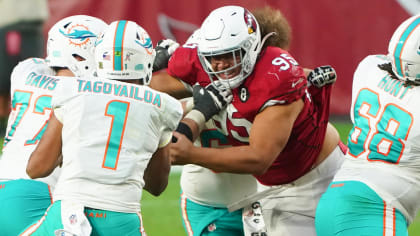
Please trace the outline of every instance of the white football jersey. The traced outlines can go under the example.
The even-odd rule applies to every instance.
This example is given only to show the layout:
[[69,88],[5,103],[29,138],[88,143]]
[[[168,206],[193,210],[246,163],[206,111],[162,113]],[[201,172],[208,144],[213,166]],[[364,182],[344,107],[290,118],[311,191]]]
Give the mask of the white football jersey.
[[420,86],[404,86],[402,81],[391,78],[388,73],[378,68],[378,65],[390,62],[384,55],[372,55],[364,59],[359,65],[354,75],[352,94],[351,118],[353,123],[353,127],[349,135],[348,141],[349,151],[346,156],[346,160],[334,180],[336,181],[355,180],[363,182],[373,189],[389,204],[399,209],[411,222],[420,208],[420,203],[418,199],[420,195],[420,110],[419,106],[420,98]]
[[[181,178],[181,189],[187,198],[197,203],[204,205],[215,207],[221,207],[225,208],[229,205],[249,196],[257,191],[257,179],[251,175],[227,173],[218,173],[206,168],[196,165],[189,164],[183,167]],[[201,133],[199,138],[195,141],[194,145],[199,146],[215,148],[220,148],[231,147],[227,137],[217,130],[212,120],[206,122],[206,126]]]
[[[29,177],[26,173],[26,167],[30,155],[37,145],[41,137],[44,132],[51,113],[51,102],[52,94],[57,85],[58,78],[53,77],[54,71],[45,63],[44,59],[36,58],[30,58],[19,63],[14,69],[11,75],[11,103],[12,109],[9,115],[7,128],[3,146],[3,154],[0,160],[0,180],[10,180],[22,178],[29,179]],[[57,172],[46,178],[37,179],[51,185],[55,185]]]
[[182,107],[180,102],[166,94],[154,90],[148,87],[111,80],[77,78],[73,80],[66,80],[59,84],[52,101],[54,113],[59,121],[63,123],[62,138],[63,145],[62,149],[63,159],[62,171],[53,195],[55,200],[72,200],[92,208],[123,212],[139,212],[142,189],[144,185],[143,174],[152,155],[159,147],[164,147],[170,142],[173,130],[175,130],[182,116]]

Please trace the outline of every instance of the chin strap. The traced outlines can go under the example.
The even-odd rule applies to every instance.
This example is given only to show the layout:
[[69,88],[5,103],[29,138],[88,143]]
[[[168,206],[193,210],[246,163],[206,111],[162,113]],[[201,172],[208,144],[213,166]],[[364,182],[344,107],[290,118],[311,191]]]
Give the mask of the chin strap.
[[275,35],[277,33],[275,32],[271,32],[267,34],[263,37],[263,38],[261,42],[261,43],[258,48],[258,51],[259,53],[262,48],[266,40],[271,36]]

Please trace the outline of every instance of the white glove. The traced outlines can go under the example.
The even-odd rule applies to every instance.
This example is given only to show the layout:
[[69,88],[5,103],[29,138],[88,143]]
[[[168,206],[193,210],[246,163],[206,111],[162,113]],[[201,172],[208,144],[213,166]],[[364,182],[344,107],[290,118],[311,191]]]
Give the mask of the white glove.
[[171,55],[172,55],[175,50],[179,47],[179,44],[175,41],[171,39],[163,39],[165,40],[160,40],[157,45],[157,47],[161,47],[167,49],[168,54]]

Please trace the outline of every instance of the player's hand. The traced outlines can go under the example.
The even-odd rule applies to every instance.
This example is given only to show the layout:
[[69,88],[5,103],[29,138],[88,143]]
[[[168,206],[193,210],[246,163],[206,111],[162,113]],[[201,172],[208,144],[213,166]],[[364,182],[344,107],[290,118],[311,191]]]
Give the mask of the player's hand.
[[316,68],[310,72],[307,78],[310,83],[315,86],[319,88],[328,84],[331,84],[335,82],[337,76],[335,71],[334,68],[329,65],[324,65],[326,66],[321,66]]
[[178,43],[170,39],[166,39],[164,40],[160,40],[155,48],[156,54],[155,59],[153,65],[153,72],[155,72],[165,68],[167,68],[169,59],[175,50],[179,47]]
[[231,93],[230,89],[226,88],[216,81],[213,83],[209,84],[206,88],[196,85],[193,88],[193,93],[194,105],[193,109],[201,112],[204,116],[207,122],[213,115],[217,114],[228,105],[232,101],[233,97],[232,93]]
[[184,135],[175,131],[173,134],[173,138],[175,138],[176,142],[170,144],[169,151],[169,155],[171,162],[172,165],[183,165],[192,163],[189,160],[190,154],[190,150],[194,147],[191,141]]

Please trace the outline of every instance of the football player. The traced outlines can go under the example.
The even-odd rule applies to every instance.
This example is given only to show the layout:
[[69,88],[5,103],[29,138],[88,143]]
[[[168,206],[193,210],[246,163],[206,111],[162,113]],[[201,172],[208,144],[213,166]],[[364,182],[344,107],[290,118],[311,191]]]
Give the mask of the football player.
[[140,214],[140,201],[143,188],[156,196],[166,188],[170,169],[168,147],[172,134],[182,116],[182,108],[180,102],[166,94],[158,92],[146,86],[151,79],[153,62],[155,55],[151,39],[146,31],[134,22],[122,20],[111,23],[103,35],[98,39],[95,54],[98,78],[89,80],[83,77],[73,80],[67,80],[59,84],[52,101],[53,114],[46,132],[28,162],[27,172],[32,179],[47,176],[57,165],[61,153],[63,157],[62,171],[54,193],[54,202],[41,220],[27,229],[22,235],[51,235],[62,232],[77,235],[129,235],[145,235]]
[[51,193],[57,179],[59,169],[48,177],[35,180],[31,180],[26,173],[26,166],[30,155],[37,145],[47,126],[51,111],[51,98],[59,80],[73,79],[60,76],[79,76],[83,75],[92,76],[94,70],[93,49],[96,38],[105,28],[107,24],[98,18],[82,15],[66,17],[58,22],[48,31],[47,52],[47,59],[37,58],[30,58],[21,62],[15,67],[11,76],[11,100],[12,110],[9,116],[8,126],[3,146],[3,154],[0,160],[0,207],[1,211],[0,218],[0,228],[3,235],[16,235],[33,221],[41,218],[47,208],[53,201]]
[[[208,234],[217,235],[225,235],[240,236],[244,235],[242,220],[242,210],[237,210],[233,212],[229,212],[227,208],[229,204],[238,200],[255,190],[256,182],[255,178],[250,175],[243,175],[227,173],[217,173],[207,168],[192,164],[183,166],[180,183],[182,192],[180,201],[183,224],[186,231],[187,235],[204,235]],[[217,128],[209,121],[195,142],[197,146],[221,148],[225,147],[232,146],[226,136],[217,130]],[[153,79],[150,83],[158,89],[168,89],[168,93],[175,96],[189,93],[193,89],[190,85],[179,82],[170,77],[165,73],[159,73],[157,82]],[[183,46],[189,53],[192,46],[195,47],[198,39],[199,30],[197,30],[187,41]],[[184,113],[188,113],[191,109],[193,104],[192,98],[187,98],[182,100],[185,105]],[[175,87],[170,88],[164,81],[173,81],[174,86],[178,82],[180,86],[178,91]]]
[[[188,235],[205,235],[209,233],[213,235],[244,235],[245,232],[254,231],[247,225],[258,217],[255,209],[247,209],[242,212],[242,209],[231,212],[228,211],[227,206],[251,194],[256,191],[257,183],[255,178],[251,175],[215,172],[207,168],[196,165],[188,164],[183,167],[181,178],[181,207],[183,223]],[[290,46],[290,27],[286,19],[279,10],[268,7],[255,9],[253,13],[260,24],[262,29],[262,35],[266,35],[274,32],[267,40],[263,47],[270,45],[286,49]],[[209,121],[194,144],[198,146],[220,148],[231,146],[229,139],[223,134]],[[190,53],[194,56],[197,52],[191,49],[196,47],[198,42],[199,31],[196,31],[188,40],[183,47],[189,49],[180,49]],[[166,73],[160,73],[152,79],[152,84],[159,88],[168,84],[160,81],[173,81],[173,85],[177,81],[170,78],[162,78]],[[181,89],[174,88],[168,89],[170,94],[179,95],[182,88],[192,88],[189,84],[178,83]],[[258,226],[264,230],[263,220],[260,216]],[[244,230],[242,216],[247,223]],[[174,94],[174,90],[179,92]]]
[[[215,87],[221,90],[231,90],[234,100],[217,115],[212,117],[213,111],[197,113],[194,108],[203,108],[196,105],[183,121],[187,124],[198,123],[211,118],[218,130],[228,137],[233,146],[221,149],[194,147],[190,140],[196,138],[198,129],[188,130],[188,126],[178,130],[186,136],[175,132],[174,136],[179,140],[171,146],[171,156],[175,164],[197,164],[217,172],[245,173],[254,175],[258,181],[257,192],[231,205],[230,209],[234,210],[247,206],[257,200],[261,201],[262,211],[269,235],[315,235],[314,218],[316,205],[342,161],[344,147],[340,145],[338,133],[328,122],[331,85],[335,80],[330,78],[323,68],[316,69],[309,77],[313,85],[308,90],[308,83],[303,70],[287,51],[277,47],[263,47],[266,37],[262,39],[258,23],[253,15],[245,8],[234,6],[228,6],[214,10],[206,19],[200,28],[200,36],[198,47],[193,49],[182,48],[175,51],[169,63],[168,72],[191,86],[197,83],[203,87],[211,85],[208,89],[194,87],[193,93],[195,101]],[[184,52],[188,50],[196,50],[197,54]]]
[[182,107],[178,101],[163,93],[158,92],[140,84],[146,85],[150,82],[155,54],[149,34],[134,22],[122,20],[111,23],[102,36],[97,40],[95,52],[96,66],[99,79],[87,79],[83,77],[73,80],[62,81],[55,91],[52,102],[53,114],[48,127],[40,143],[31,156],[27,168],[27,173],[33,178],[47,176],[56,166],[62,153],[63,157],[62,172],[54,193],[54,202],[40,222],[28,228],[24,234],[43,235],[53,232],[65,232],[80,235],[96,235],[140,235],[144,234],[140,213],[140,201],[143,188],[157,196],[166,188],[170,166],[167,154],[167,145],[171,139],[172,133],[182,116]]
[[404,21],[396,30],[389,41],[388,55],[370,55],[361,61],[354,74],[353,82],[351,116],[353,127],[348,136],[348,143],[349,151],[341,168],[321,199],[316,212],[316,228],[318,235],[328,236],[339,235],[408,235],[407,229],[420,209],[420,161],[418,151],[420,147],[420,113],[418,107],[420,96],[420,56],[419,52],[420,32],[420,15],[418,14]]

